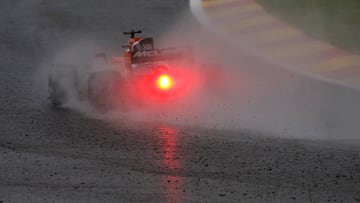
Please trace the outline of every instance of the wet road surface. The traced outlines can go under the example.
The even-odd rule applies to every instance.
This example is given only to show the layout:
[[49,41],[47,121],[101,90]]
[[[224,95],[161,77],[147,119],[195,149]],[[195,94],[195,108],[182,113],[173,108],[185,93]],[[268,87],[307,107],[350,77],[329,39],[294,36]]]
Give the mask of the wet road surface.
[[182,10],[187,10],[188,5],[186,1],[135,1],[102,1],[101,6],[98,1],[8,1],[0,2],[0,84],[1,88],[0,125],[0,202],[205,202],[360,202],[360,152],[358,147],[326,142],[270,138],[251,132],[244,131],[238,132],[179,127],[166,124],[136,123],[124,121],[112,122],[89,118],[72,110],[50,108],[46,97],[46,88],[35,89],[36,83],[33,77],[42,60],[46,57],[55,42],[81,36],[85,33],[90,33],[87,37],[93,39],[105,38],[110,42],[123,40],[117,34],[135,24],[142,24],[149,32],[158,35],[177,18],[176,13]]

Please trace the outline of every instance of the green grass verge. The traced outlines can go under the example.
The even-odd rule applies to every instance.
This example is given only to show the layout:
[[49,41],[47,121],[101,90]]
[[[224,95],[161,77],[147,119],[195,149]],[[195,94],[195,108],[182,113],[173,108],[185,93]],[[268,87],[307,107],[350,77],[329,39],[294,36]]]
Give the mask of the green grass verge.
[[360,0],[257,0],[257,2],[264,6],[267,11],[273,15],[278,17],[283,20],[298,27],[310,36],[327,41],[339,47],[355,53],[360,53]]

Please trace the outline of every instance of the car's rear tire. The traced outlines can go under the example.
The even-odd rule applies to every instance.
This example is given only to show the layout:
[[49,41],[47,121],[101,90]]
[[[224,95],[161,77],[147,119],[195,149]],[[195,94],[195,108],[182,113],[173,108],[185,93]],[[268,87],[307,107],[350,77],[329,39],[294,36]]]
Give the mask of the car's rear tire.
[[114,108],[117,108],[117,103],[123,99],[121,94],[121,84],[122,78],[120,74],[116,71],[110,70],[102,71],[90,74],[88,81],[88,96],[90,104],[99,111],[104,113]]
[[48,85],[48,92],[51,103],[54,107],[58,107],[63,105],[67,99],[67,97],[66,93],[61,87],[60,83],[50,76],[49,78]]
[[63,105],[67,102],[68,102],[71,97],[75,97],[78,93],[77,86],[77,72],[75,68],[74,67],[66,66],[63,66],[59,67],[53,68],[49,74],[48,79],[48,97],[51,102],[52,106],[58,107]]

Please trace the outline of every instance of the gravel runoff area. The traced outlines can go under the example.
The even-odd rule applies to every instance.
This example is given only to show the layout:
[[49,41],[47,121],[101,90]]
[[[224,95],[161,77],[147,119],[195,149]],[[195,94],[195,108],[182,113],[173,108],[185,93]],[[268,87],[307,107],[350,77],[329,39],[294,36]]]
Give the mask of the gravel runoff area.
[[87,0],[72,1],[10,0],[2,0],[0,4],[0,130],[0,202],[360,202],[360,152],[358,146],[350,147],[333,143],[268,138],[254,135],[250,132],[235,132],[185,128],[162,124],[111,123],[89,118],[70,110],[50,108],[46,99],[46,89],[36,89],[33,77],[42,59],[46,58],[51,45],[60,40],[81,36],[86,32],[91,39],[107,39],[108,43],[121,40],[116,34],[135,24],[142,24],[151,33],[158,34],[176,19],[176,13],[188,6],[186,1],[123,1],[107,0],[103,1]]

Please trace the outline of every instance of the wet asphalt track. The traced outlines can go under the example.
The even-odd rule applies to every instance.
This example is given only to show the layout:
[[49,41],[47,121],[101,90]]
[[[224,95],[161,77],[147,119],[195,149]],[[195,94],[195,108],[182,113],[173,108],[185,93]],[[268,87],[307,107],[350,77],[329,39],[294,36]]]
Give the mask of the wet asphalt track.
[[240,132],[214,131],[180,128],[163,124],[125,124],[119,123],[115,125],[106,122],[88,118],[71,110],[51,109],[46,99],[46,90],[34,88],[36,82],[32,79],[41,61],[46,58],[51,46],[59,41],[86,35],[92,39],[106,39],[105,43],[120,42],[125,38],[117,35],[135,24],[152,34],[158,35],[176,20],[176,14],[188,7],[187,1],[121,1],[109,0],[103,1],[87,0],[72,1],[10,0],[1,0],[0,5],[0,133],[0,202],[221,202],[360,202],[360,153],[358,148],[319,142],[299,141],[258,137],[250,132]]

